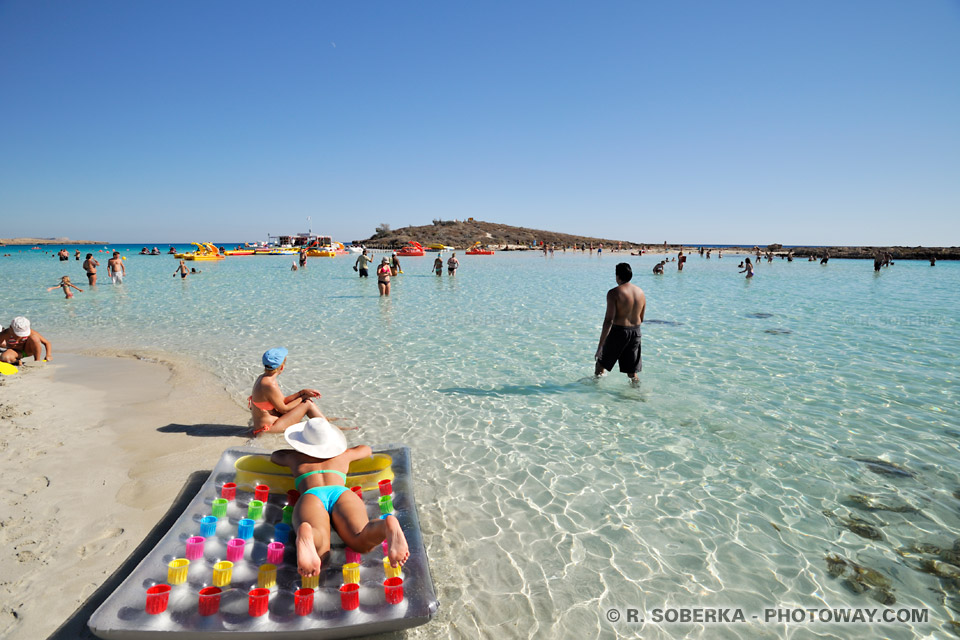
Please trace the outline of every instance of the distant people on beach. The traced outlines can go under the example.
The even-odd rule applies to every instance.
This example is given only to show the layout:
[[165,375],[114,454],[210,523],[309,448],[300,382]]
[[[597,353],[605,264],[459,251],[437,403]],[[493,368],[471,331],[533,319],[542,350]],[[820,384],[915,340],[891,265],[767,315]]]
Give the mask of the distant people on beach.
[[374,260],[367,254],[367,249],[363,249],[361,254],[355,262],[354,270],[359,272],[359,277],[364,278],[368,278],[368,265]]
[[633,385],[639,384],[638,371],[642,370],[641,347],[641,327],[645,311],[645,293],[638,287],[630,283],[632,276],[632,269],[628,263],[620,263],[615,267],[616,286],[608,291],[606,297],[606,310],[596,356],[595,376],[600,377],[606,371],[610,371],[615,363],[619,362],[619,370],[628,376]]
[[442,276],[443,262],[442,258],[438,255],[435,260],[433,264],[433,270],[438,277]]
[[683,253],[682,248],[678,254],[677,260],[678,266],[678,271],[682,271],[687,258]]
[[99,262],[94,258],[92,253],[88,253],[84,262],[83,263],[83,268],[87,276],[89,285],[94,286],[96,285],[97,275],[97,267],[99,266]]
[[883,265],[883,255],[881,252],[877,252],[874,257],[874,264],[873,264],[875,272],[880,272],[881,268]]
[[396,252],[393,252],[391,257],[390,266],[390,271],[392,276],[396,276],[402,272],[398,256]]
[[936,258],[935,257],[931,257],[930,260],[930,266],[935,266],[936,262]]
[[108,262],[108,275],[111,277],[113,284],[122,284],[123,278],[125,275],[125,267],[118,251],[114,251],[113,256]]
[[189,272],[187,268],[183,259],[181,259],[178,266],[173,275],[174,278],[179,272],[181,279],[186,278]]
[[26,317],[19,316],[12,319],[10,326],[0,332],[0,361],[19,366],[24,358],[33,357],[35,361],[40,361],[44,349],[46,353],[44,361],[52,360],[52,352],[51,345],[41,334],[32,330],[30,322]]
[[307,263],[307,249],[305,246],[301,246],[299,253],[299,266],[301,269],[306,267]]
[[738,273],[746,273],[746,278],[752,278],[754,275],[754,268],[752,262],[748,256],[743,264],[743,270]]
[[65,249],[61,249],[58,253],[59,260],[62,261],[68,261],[69,259],[69,254],[67,250]]
[[251,412],[253,422],[254,436],[266,431],[281,432],[305,418],[320,418],[324,417],[314,402],[313,398],[319,398],[321,394],[313,389],[303,389],[286,397],[282,392],[278,381],[279,375],[283,372],[288,352],[287,348],[279,347],[266,350],[261,359],[264,370],[254,383],[251,395],[248,398],[248,406]]
[[829,256],[827,252],[825,251],[822,255],[820,262],[821,265],[825,265],[827,264],[829,260]]
[[323,561],[327,561],[331,543],[332,528],[348,548],[358,553],[368,553],[382,543],[386,545],[386,557],[392,567],[401,567],[409,559],[409,547],[398,520],[393,514],[370,519],[362,498],[345,486],[350,463],[370,457],[372,453],[370,446],[362,445],[349,448],[343,435],[325,419],[313,418],[286,431],[283,436],[293,449],[275,450],[269,459],[274,464],[289,468],[295,477],[294,485],[301,494],[293,509],[292,523],[296,533],[297,572],[302,576],[320,576]]
[[384,257],[377,269],[379,296],[390,296],[390,286],[391,268],[386,257]]
[[75,256],[74,256],[76,261],[79,261],[81,253],[79,249],[75,250]]
[[71,289],[75,289],[79,292],[84,291],[71,283],[69,276],[63,276],[58,284],[47,288],[48,292],[52,291],[58,288],[62,289],[67,299],[74,298]]
[[450,258],[447,261],[448,276],[455,276],[457,270],[459,266],[459,262],[456,258],[456,254],[452,253]]

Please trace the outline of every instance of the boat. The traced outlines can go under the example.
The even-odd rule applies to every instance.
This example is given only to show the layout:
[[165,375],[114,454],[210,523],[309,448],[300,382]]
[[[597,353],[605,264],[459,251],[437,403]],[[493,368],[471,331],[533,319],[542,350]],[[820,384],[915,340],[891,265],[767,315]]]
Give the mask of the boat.
[[[373,448],[373,456],[350,464],[345,485],[356,488],[369,514],[392,513],[399,520],[411,553],[402,570],[386,567],[381,546],[348,560],[345,544],[334,534],[319,577],[302,577],[297,573],[296,548],[289,521],[290,506],[299,498],[290,470],[271,464],[269,450],[248,447],[228,448],[178,519],[88,619],[89,629],[100,638],[122,640],[191,640],[225,638],[248,640],[267,638],[316,639],[364,636],[411,628],[429,622],[440,607],[432,580],[416,507],[410,449],[399,444]],[[351,571],[353,581],[344,582],[340,576]]]
[[336,245],[340,243],[334,243],[331,236],[315,236],[307,246],[307,257],[336,257],[338,254]]
[[441,243],[431,243],[426,246],[426,251],[431,252],[443,252],[449,250],[454,250],[455,247],[445,245]]
[[465,251],[465,255],[494,255],[495,251],[488,249],[483,248],[480,242],[476,242],[471,248]]
[[222,260],[226,257],[221,254],[218,248],[213,243],[190,243],[198,247],[195,251],[183,253],[178,253],[174,255],[175,258],[192,261],[205,261]]
[[424,247],[417,242],[411,241],[397,252],[397,257],[421,257],[425,255]]
[[242,256],[255,255],[257,245],[252,245],[248,243],[244,243],[243,245],[237,245],[234,249],[226,250],[222,253],[227,256]]

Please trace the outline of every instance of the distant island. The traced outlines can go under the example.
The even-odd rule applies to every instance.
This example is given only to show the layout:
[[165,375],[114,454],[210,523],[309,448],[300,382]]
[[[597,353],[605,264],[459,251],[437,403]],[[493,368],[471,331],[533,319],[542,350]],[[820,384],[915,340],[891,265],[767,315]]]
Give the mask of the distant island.
[[110,243],[102,241],[78,240],[73,240],[64,237],[56,238],[22,238],[0,238],[0,245],[20,246],[21,245],[106,245]]
[[387,224],[381,224],[374,235],[364,240],[356,240],[353,244],[362,244],[369,247],[398,248],[413,240],[425,246],[432,244],[441,244],[459,249],[466,249],[478,242],[491,247],[507,250],[523,250],[542,242],[559,247],[583,244],[597,246],[602,243],[606,247],[639,248],[641,244],[630,241],[574,235],[487,222],[477,221],[471,218],[466,220],[434,220],[431,225],[409,226],[393,230]]
[[[643,243],[631,240],[589,237],[481,221],[469,218],[465,220],[434,220],[431,225],[413,226],[392,229],[386,224],[380,224],[373,235],[363,240],[354,240],[353,243],[379,249],[397,249],[412,241],[423,245],[440,244],[458,249],[466,249],[477,243],[502,250],[527,250],[543,242],[558,248],[582,245],[597,247],[602,243],[605,248],[642,249],[658,252],[677,252],[682,249],[689,253],[695,251],[698,246],[693,244]],[[786,247],[780,244],[770,244],[763,246],[729,246],[724,249],[740,253],[769,252],[779,257],[791,254],[796,258],[821,257],[826,253],[830,258],[845,259],[872,259],[879,253],[890,253],[893,259],[944,260],[960,260],[960,247],[846,246],[815,247],[805,246]]]

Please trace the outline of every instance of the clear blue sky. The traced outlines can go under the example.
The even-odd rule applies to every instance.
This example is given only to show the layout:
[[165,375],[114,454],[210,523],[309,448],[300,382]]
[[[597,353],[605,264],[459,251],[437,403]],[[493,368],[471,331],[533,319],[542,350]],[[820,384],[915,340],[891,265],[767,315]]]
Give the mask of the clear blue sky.
[[0,0],[0,236],[67,236],[121,242],[264,239],[266,233],[305,231],[307,215],[317,231],[345,240],[369,236],[377,224],[429,224],[433,218],[467,218],[645,242],[960,245],[960,4],[946,0],[905,0],[500,2],[490,1],[248,2],[240,0]]

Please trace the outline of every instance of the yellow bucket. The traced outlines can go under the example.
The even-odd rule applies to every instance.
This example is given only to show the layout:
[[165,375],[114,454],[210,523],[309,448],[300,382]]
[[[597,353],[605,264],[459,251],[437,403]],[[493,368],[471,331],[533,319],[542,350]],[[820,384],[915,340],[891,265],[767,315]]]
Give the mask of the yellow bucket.
[[319,575],[317,576],[301,576],[301,582],[302,588],[309,589],[317,589],[319,586]]
[[402,566],[395,567],[391,567],[390,560],[387,556],[383,558],[383,563],[385,575],[387,579],[395,577],[402,577]]
[[219,587],[223,587],[227,586],[231,583],[233,563],[228,561],[221,561],[214,564],[212,580],[213,586]]
[[182,558],[178,558],[168,562],[168,583],[171,585],[178,585],[184,583],[187,579],[187,575],[190,562],[188,559]]
[[277,567],[273,564],[264,564],[259,567],[257,587],[269,589],[276,586],[277,574]]
[[[294,478],[288,468],[275,465],[265,455],[247,455],[236,460],[234,482],[241,488],[247,491],[252,491],[259,484],[269,485],[271,492],[284,492],[294,489]],[[385,479],[393,480],[392,458],[385,454],[375,454],[370,457],[352,462],[349,467],[346,487],[361,486],[364,491],[378,489],[378,482]]]

